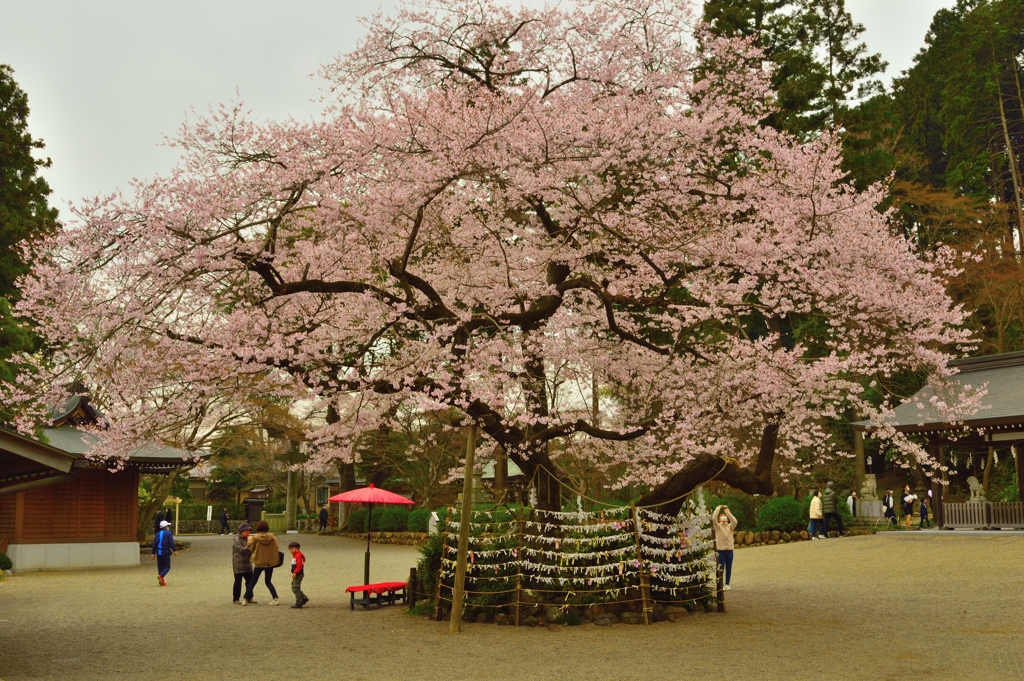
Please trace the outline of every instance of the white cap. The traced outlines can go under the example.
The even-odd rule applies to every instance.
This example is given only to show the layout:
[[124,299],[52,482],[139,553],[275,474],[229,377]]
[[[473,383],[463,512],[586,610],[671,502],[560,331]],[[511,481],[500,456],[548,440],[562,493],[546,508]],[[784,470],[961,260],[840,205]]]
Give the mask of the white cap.
[[161,528],[169,527],[172,525],[168,522],[166,521],[162,521],[161,520],[160,525]]

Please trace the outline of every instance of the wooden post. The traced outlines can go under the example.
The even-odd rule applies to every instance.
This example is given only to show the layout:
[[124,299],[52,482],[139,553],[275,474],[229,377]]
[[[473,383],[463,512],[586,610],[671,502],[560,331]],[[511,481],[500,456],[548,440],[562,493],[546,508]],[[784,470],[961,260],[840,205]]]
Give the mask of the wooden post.
[[726,613],[726,605],[724,583],[724,571],[723,566],[717,564],[716,573],[717,603],[717,611],[721,613]]
[[461,632],[465,579],[467,566],[468,546],[473,496],[474,461],[476,443],[477,427],[474,422],[468,429],[466,456],[459,539],[455,578],[453,587],[452,610],[450,620],[450,634],[456,634]]
[[1021,483],[1024,481],[1024,457],[1018,449],[1018,445],[1013,445],[1011,449],[1015,462],[1016,479],[1018,490],[1018,498],[1020,502],[1024,502],[1024,484]]
[[520,627],[521,611],[522,565],[521,567],[524,529],[524,522],[521,516],[523,510],[520,508],[518,512],[520,516],[517,522],[518,534],[517,551],[516,555],[517,563],[516,584],[514,614],[514,626]]
[[508,469],[507,460],[508,462],[507,454],[503,446],[500,443],[495,446],[494,453],[494,488],[498,495],[499,499],[504,498],[504,493],[507,489],[507,473]]
[[642,617],[644,624],[650,624],[649,609],[649,594],[647,588],[647,583],[643,563],[642,545],[640,535],[640,518],[638,509],[633,505],[634,533],[637,553],[636,556],[640,563],[640,571],[639,590],[641,598]]
[[855,457],[855,490],[859,495],[864,486],[866,475],[866,470],[864,444],[863,432],[854,429],[853,434],[853,445]]
[[418,580],[417,575],[417,571],[415,567],[410,568],[410,573],[408,586],[406,592],[408,593],[410,610],[415,607],[417,599]]
[[[444,560],[447,553],[447,539],[448,535],[446,530],[447,526],[447,521],[445,521],[445,529],[443,536],[441,554],[441,561],[437,576],[437,581],[434,620],[438,622],[441,612],[441,597],[443,580],[444,566]],[[446,518],[450,517],[452,510],[449,506]]]

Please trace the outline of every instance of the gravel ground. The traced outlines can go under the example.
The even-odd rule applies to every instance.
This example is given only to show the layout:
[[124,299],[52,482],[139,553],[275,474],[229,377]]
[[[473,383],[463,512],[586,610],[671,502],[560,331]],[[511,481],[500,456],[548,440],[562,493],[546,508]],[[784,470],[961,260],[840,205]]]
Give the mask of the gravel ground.
[[[244,608],[232,604],[228,537],[200,537],[174,561],[167,588],[158,588],[151,562],[138,569],[18,575],[0,585],[0,677],[6,681],[34,679],[268,679],[722,679],[1024,679],[1024,625],[1020,613],[1024,537],[907,535],[896,537],[860,537],[738,550],[727,614],[697,614],[676,623],[635,626],[518,629],[469,623],[461,636],[448,636],[446,624],[406,616],[401,606],[350,612],[343,587],[361,580],[363,544],[337,537],[301,537],[309,561],[304,588],[312,603],[301,612],[284,606],[290,595],[287,573],[275,578],[284,605],[272,609],[262,584],[255,593],[261,604]],[[412,547],[373,546],[373,580],[404,580],[417,555]]]

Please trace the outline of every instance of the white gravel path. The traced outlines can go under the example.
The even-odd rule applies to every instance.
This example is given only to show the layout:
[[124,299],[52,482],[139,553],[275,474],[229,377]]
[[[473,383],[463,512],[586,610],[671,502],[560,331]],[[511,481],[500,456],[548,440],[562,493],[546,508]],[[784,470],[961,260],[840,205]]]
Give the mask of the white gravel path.
[[[284,606],[290,594],[287,573],[275,578],[284,605],[270,608],[262,584],[256,591],[260,606],[232,606],[229,538],[200,537],[174,561],[167,588],[157,587],[154,566],[147,561],[140,569],[23,574],[0,584],[0,680],[15,681],[34,679],[225,679],[306,681],[313,679],[793,679],[1024,679],[1024,619],[1021,615],[1021,594],[1024,590],[1024,537],[908,536],[899,538],[861,537],[739,550],[727,614],[698,614],[676,623],[635,626],[519,629],[470,623],[460,637],[447,636],[447,624],[406,616],[401,606],[350,612],[344,587],[361,581],[363,544],[346,538],[301,536],[308,563],[304,588],[312,603],[301,612]],[[373,546],[373,580],[404,580],[418,555],[413,547]]]

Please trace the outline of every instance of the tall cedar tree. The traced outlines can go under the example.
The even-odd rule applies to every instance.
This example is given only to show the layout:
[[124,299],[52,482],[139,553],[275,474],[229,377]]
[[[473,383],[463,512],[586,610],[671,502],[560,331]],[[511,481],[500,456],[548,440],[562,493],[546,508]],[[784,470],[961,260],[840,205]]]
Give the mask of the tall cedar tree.
[[765,122],[773,127],[806,137],[815,135],[825,129],[840,127],[852,101],[880,91],[882,85],[872,78],[883,72],[886,66],[879,54],[868,54],[866,46],[858,40],[865,28],[853,21],[842,0],[708,0],[704,6],[704,17],[713,35],[754,38],[775,67],[771,83],[777,94],[778,109],[769,115]]
[[[47,198],[52,191],[38,171],[51,165],[50,159],[37,159],[33,153],[44,148],[42,141],[33,138],[28,131],[28,97],[15,81],[13,68],[0,63],[0,379],[11,379],[17,369],[10,361],[13,353],[29,351],[39,342],[24,321],[14,318],[12,308],[20,296],[16,283],[17,279],[28,272],[30,264],[23,260],[20,244],[54,232],[57,224],[57,210],[48,206]],[[0,409],[0,421],[5,417]]]

